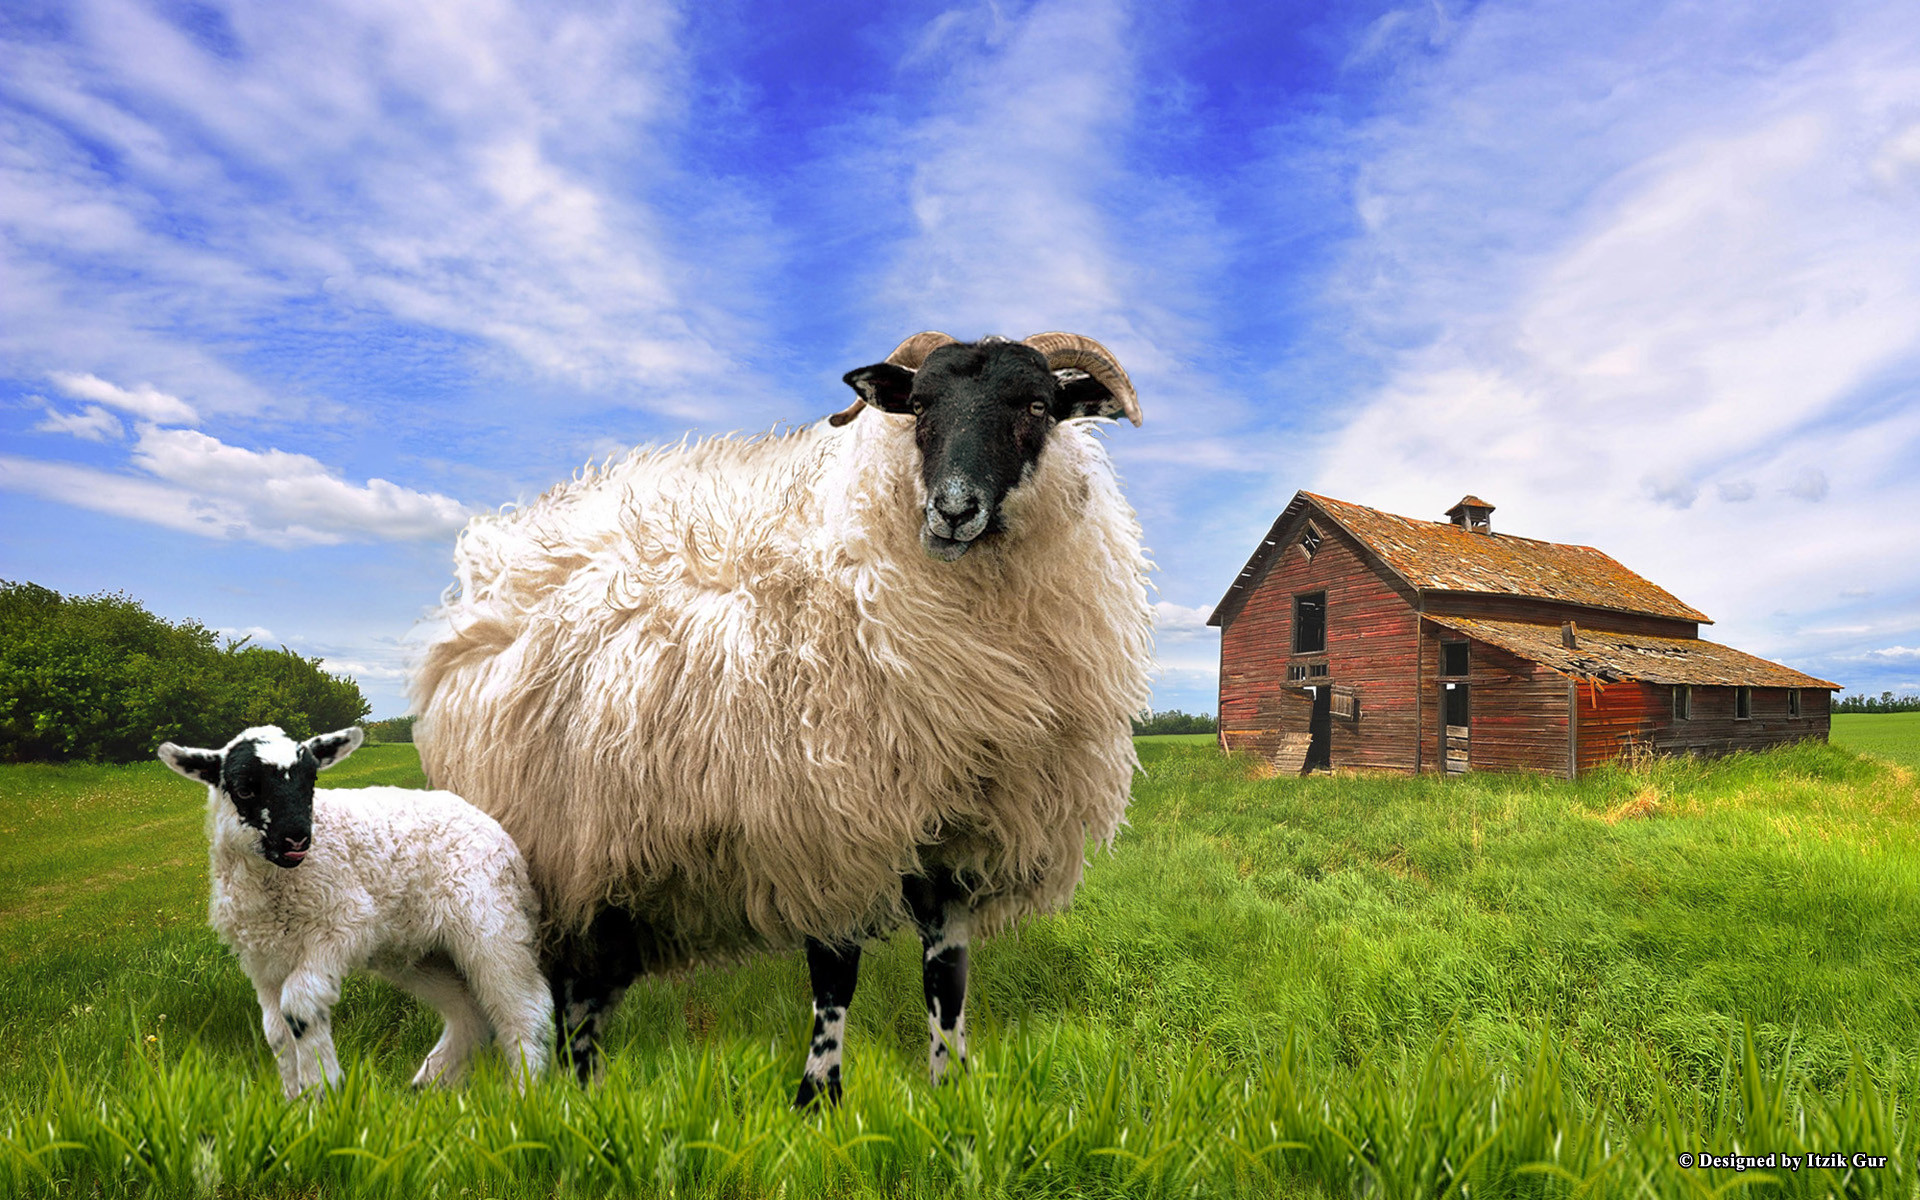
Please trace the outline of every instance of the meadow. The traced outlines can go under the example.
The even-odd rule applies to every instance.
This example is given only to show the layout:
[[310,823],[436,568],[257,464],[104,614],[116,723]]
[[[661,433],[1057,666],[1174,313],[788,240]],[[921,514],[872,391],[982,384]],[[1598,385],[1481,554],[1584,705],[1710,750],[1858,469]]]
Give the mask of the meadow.
[[[849,1020],[846,1102],[837,1113],[802,1115],[787,1108],[809,1032],[805,971],[798,953],[642,982],[612,1026],[609,1078],[591,1090],[555,1078],[517,1095],[490,1062],[464,1090],[413,1094],[405,1084],[437,1033],[436,1020],[382,982],[356,977],[335,1015],[347,1084],[325,1099],[282,1101],[246,979],[205,926],[204,792],[160,767],[0,766],[0,1191],[21,1195],[790,1196],[1914,1196],[1914,1105],[1920,1102],[1920,793],[1920,713],[1902,721],[1836,719],[1835,742],[1711,762],[1667,761],[1599,772],[1575,784],[1525,777],[1277,779],[1199,738],[1144,739],[1130,823],[1111,853],[1094,853],[1075,907],[976,944],[970,1010],[973,1069],[948,1087],[927,1086],[917,943],[904,933],[869,954]],[[333,786],[422,782],[410,745],[369,746],[321,779]],[[1802,1155],[1883,1156],[1885,1166],[1702,1166],[1682,1155]]]

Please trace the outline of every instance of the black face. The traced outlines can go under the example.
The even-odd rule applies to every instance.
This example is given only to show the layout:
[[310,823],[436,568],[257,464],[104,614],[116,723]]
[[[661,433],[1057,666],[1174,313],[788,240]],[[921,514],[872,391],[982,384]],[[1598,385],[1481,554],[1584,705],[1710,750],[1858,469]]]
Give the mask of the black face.
[[953,562],[981,540],[1003,530],[1002,504],[1009,493],[1030,476],[1057,421],[1095,411],[1111,396],[1107,389],[1082,375],[1065,384],[1050,371],[1040,351],[1021,343],[993,339],[948,345],[931,352],[918,372],[884,363],[850,372],[844,379],[869,403],[892,413],[913,413],[927,499],[921,539],[929,555]]
[[262,832],[261,852],[271,863],[284,868],[297,867],[311,848],[313,791],[319,766],[314,754],[300,745],[291,763],[260,757],[256,743],[250,740],[238,743],[228,751],[221,773],[222,786],[243,822]]

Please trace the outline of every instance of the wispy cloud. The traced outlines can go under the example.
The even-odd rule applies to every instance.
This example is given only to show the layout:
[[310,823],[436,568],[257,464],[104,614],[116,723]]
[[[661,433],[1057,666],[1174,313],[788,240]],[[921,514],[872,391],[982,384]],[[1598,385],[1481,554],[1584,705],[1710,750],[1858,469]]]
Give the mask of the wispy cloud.
[[1721,619],[1717,636],[1778,657],[1830,652],[1794,631],[1848,590],[1877,581],[1908,597],[1920,590],[1920,429],[1920,252],[1913,93],[1920,79],[1920,34],[1897,5],[1844,6],[1792,28],[1756,11],[1670,7],[1638,27],[1599,31],[1569,8],[1551,4],[1477,8],[1361,138],[1355,197],[1367,231],[1334,284],[1390,371],[1328,448],[1315,477],[1319,489],[1397,511],[1432,516],[1465,489],[1498,502],[1506,530],[1599,546]]
[[192,407],[175,396],[160,392],[149,384],[143,384],[131,389],[122,388],[91,374],[55,371],[50,376],[57,388],[68,396],[119,409],[143,420],[161,424],[195,424],[200,417]]
[[[0,489],[23,492],[89,509],[208,537],[247,540],[289,546],[373,540],[401,541],[452,536],[470,514],[450,496],[418,492],[377,478],[358,486],[345,482],[313,457],[276,450],[257,451],[230,445],[200,431],[140,424],[129,463],[139,473],[117,472],[71,463],[0,454]],[[37,428],[95,439],[103,417],[117,437],[122,427],[113,416],[94,406],[73,419],[54,413]],[[94,379],[100,392],[114,386]]]
[[274,397],[246,386],[211,340],[268,320],[306,326],[383,320],[464,336],[480,351],[509,355],[534,371],[593,387],[671,383],[712,367],[731,317],[691,285],[692,264],[668,245],[651,202],[677,169],[659,145],[680,117],[683,73],[671,7],[519,6],[493,0],[450,12],[333,3],[295,6],[247,2],[198,9],[177,21],[136,0],[84,0],[70,8],[62,41],[16,41],[0,74],[7,155],[0,157],[0,252],[10,271],[0,358],[31,374],[49,353],[121,376],[150,367],[164,385],[213,397],[218,408],[257,408]]
[[45,407],[45,417],[32,428],[37,432],[63,433],[90,441],[103,442],[120,439],[124,434],[124,426],[118,418],[96,405],[90,405],[75,413],[66,413],[49,406]]

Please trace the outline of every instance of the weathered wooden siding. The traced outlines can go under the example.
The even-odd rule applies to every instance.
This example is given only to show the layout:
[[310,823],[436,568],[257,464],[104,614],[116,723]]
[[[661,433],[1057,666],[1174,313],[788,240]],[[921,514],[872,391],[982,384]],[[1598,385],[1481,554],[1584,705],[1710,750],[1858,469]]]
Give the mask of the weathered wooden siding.
[[[1282,532],[1284,551],[1274,555],[1265,573],[1222,627],[1220,703],[1222,742],[1230,749],[1273,755],[1283,733],[1308,733],[1312,705],[1300,687],[1287,680],[1289,664],[1325,660],[1329,675],[1311,682],[1355,688],[1359,698],[1359,720],[1332,719],[1331,748],[1332,766],[1413,769],[1416,728],[1414,684],[1418,634],[1411,593],[1392,583],[1358,544],[1324,516],[1314,522],[1325,540],[1310,561],[1296,546],[1301,522]],[[1294,655],[1292,649],[1294,597],[1325,590],[1327,635],[1325,654]]]
[[1639,633],[1659,636],[1693,638],[1699,636],[1697,622],[1597,609],[1550,600],[1480,594],[1428,592],[1425,596],[1425,611],[1434,615],[1541,624],[1559,624],[1570,619],[1582,627],[1624,633]]
[[1660,753],[1722,754],[1743,750],[1756,750],[1810,738],[1826,741],[1830,727],[1830,693],[1820,689],[1801,689],[1802,714],[1798,719],[1788,716],[1788,689],[1754,687],[1750,719],[1735,718],[1735,688],[1698,686],[1693,689],[1691,719],[1677,721],[1672,714],[1672,687],[1625,681],[1595,689],[1582,685],[1579,696],[1579,758],[1582,771],[1612,761],[1632,744],[1645,745]]
[[[1565,775],[1568,738],[1566,680],[1561,674],[1483,642],[1469,641],[1470,770],[1523,770]],[[1441,770],[1440,741],[1444,716],[1442,709],[1441,643],[1460,639],[1454,632],[1426,624],[1422,634],[1421,677],[1426,691],[1423,722],[1423,768]]]

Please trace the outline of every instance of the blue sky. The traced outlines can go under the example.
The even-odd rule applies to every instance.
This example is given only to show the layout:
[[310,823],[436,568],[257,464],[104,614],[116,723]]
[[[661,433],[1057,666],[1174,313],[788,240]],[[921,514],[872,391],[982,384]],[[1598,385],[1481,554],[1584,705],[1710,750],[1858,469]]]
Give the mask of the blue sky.
[[1715,618],[1706,635],[1866,691],[1920,691],[1920,26],[1903,3],[1130,4],[1104,0],[987,4],[224,3],[9,0],[0,29],[0,574],[73,592],[126,591],[159,613],[316,656],[359,679],[380,716],[402,712],[406,639],[448,581],[451,539],[467,515],[533,496],[589,460],[643,442],[812,421],[846,402],[839,376],[922,328],[968,337],[1069,328],[1111,346],[1138,383],[1147,422],[1108,441],[1158,567],[1160,706],[1213,711],[1218,638],[1202,621],[1296,488],[1433,519],[1468,491],[1497,504],[1496,529],[1600,547]]

